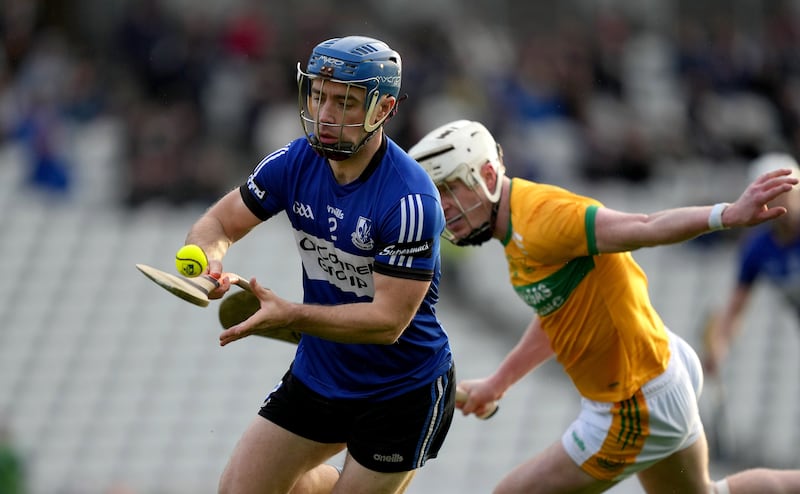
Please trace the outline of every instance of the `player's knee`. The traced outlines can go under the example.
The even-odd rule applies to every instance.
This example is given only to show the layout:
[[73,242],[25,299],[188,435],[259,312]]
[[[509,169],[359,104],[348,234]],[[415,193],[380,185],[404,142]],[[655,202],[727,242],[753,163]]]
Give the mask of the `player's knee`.
[[723,479],[712,483],[710,487],[709,494],[730,494],[730,490],[728,484],[727,479]]

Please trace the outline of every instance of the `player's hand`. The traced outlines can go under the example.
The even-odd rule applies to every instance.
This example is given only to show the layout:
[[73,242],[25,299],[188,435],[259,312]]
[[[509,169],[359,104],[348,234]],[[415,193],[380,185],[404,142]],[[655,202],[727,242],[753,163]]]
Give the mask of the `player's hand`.
[[232,285],[238,283],[240,280],[239,276],[233,273],[209,273],[208,275],[217,280],[219,286],[208,292],[208,297],[210,300],[221,299],[229,291]]
[[[257,335],[268,336],[271,331],[287,327],[289,319],[289,312],[292,304],[280,298],[273,291],[261,286],[254,277],[250,282],[252,291],[260,301],[260,309],[244,321],[225,330],[220,335],[220,342],[222,346],[250,335]],[[227,284],[230,288],[230,279]]]
[[230,273],[223,273],[223,267],[221,261],[214,259],[209,259],[208,262],[207,275],[216,280],[219,284],[219,286],[208,293],[208,298],[212,300],[219,299],[223,297],[227,293],[230,288],[232,283],[234,283],[239,279],[235,275],[233,280],[230,279]]
[[465,415],[474,414],[479,417],[485,416],[491,413],[497,405],[497,402],[502,398],[503,394],[495,391],[493,387],[489,384],[487,379],[466,380],[459,382],[458,387],[467,393],[467,400],[462,402],[456,401],[456,407]]
[[787,212],[786,208],[781,206],[770,207],[769,203],[781,195],[790,191],[798,183],[798,179],[790,175],[792,170],[780,169],[762,175],[749,185],[737,200],[726,208],[723,214],[723,224],[727,227],[752,226],[779,217]]

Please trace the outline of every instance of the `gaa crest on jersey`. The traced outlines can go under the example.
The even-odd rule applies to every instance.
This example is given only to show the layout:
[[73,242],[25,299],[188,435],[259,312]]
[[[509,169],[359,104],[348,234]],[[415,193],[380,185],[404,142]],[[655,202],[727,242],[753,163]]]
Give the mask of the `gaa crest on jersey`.
[[371,236],[372,232],[372,224],[370,219],[359,215],[355,230],[351,235],[352,243],[358,248],[362,250],[370,250],[374,247],[374,242]]
[[312,208],[309,205],[295,201],[292,209],[294,213],[302,217],[307,218],[312,220],[315,219]]

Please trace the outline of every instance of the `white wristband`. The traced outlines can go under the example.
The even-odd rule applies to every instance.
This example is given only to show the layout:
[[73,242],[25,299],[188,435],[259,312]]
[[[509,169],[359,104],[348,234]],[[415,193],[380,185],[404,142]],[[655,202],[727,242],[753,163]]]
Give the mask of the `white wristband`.
[[728,203],[716,203],[712,208],[708,218],[708,228],[712,231],[722,230],[726,228],[723,223],[722,219],[722,215],[725,210],[730,204]]

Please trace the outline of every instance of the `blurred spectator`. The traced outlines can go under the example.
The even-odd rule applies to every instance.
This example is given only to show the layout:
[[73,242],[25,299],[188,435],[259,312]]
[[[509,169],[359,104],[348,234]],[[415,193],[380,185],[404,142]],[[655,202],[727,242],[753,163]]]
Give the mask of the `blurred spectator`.
[[4,0],[0,5],[0,35],[3,47],[3,58],[6,62],[8,70],[13,74],[24,61],[35,43],[37,35],[39,2],[35,0]]
[[270,18],[265,10],[265,4],[257,0],[244,0],[241,4],[234,7],[233,11],[222,23],[222,42],[226,55],[233,58],[241,58],[256,63],[264,60],[273,51],[276,34]]
[[184,72],[187,51],[186,40],[181,38],[182,34],[177,20],[167,14],[158,0],[144,0],[140,2],[128,2],[116,32],[116,43],[119,48],[120,61],[127,68],[147,97],[162,100],[177,96],[182,96],[181,92],[187,83]]
[[49,30],[37,37],[28,55],[20,64],[12,90],[15,96],[10,133],[23,145],[28,163],[26,179],[29,184],[46,190],[64,194],[68,193],[72,183],[74,171],[70,158],[69,135],[69,123],[64,115],[65,87],[64,81],[68,81],[72,66],[71,55],[64,45],[61,33]]
[[[769,206],[781,206],[789,210],[787,214],[755,230],[744,239],[739,252],[738,271],[733,288],[719,313],[712,317],[705,336],[706,349],[704,363],[709,376],[717,375],[733,341],[739,332],[742,319],[756,283],[761,280],[768,282],[784,300],[789,308],[800,318],[800,187],[796,186],[794,190],[778,198]],[[784,153],[767,153],[755,160],[750,166],[749,179],[753,180],[764,173],[781,168],[791,169],[796,177],[800,177],[800,168],[793,157]]]
[[[107,111],[128,122],[132,155],[129,205],[150,194],[178,202],[198,192],[174,187],[176,173],[185,174],[190,142],[202,142],[223,153],[260,154],[261,143],[279,141],[297,124],[290,119],[295,75],[286,69],[308,49],[306,40],[325,38],[332,24],[369,29],[388,39],[395,35],[407,56],[402,92],[410,96],[390,128],[398,143],[406,146],[420,138],[420,129],[459,117],[485,121],[502,139],[516,175],[561,183],[575,179],[647,181],[662,158],[730,163],[761,149],[782,147],[800,153],[800,23],[790,4],[769,3],[745,24],[725,10],[706,5],[702,22],[695,19],[698,7],[672,6],[655,23],[632,3],[616,2],[602,6],[572,1],[552,10],[517,1],[494,7],[470,1],[444,16],[396,16],[400,3],[389,7],[378,2],[362,4],[364,22],[342,17],[335,3],[302,1],[278,10],[256,0],[240,0],[188,9],[173,0],[125,1],[103,6],[109,18],[107,27],[82,34],[80,21],[100,0],[85,0],[71,10],[52,0],[6,0],[0,9],[0,38],[4,46],[0,62],[0,121],[8,138],[9,100],[20,106],[19,90],[26,94],[30,67],[42,64],[41,41],[55,31],[71,34],[58,40],[61,52],[74,58],[71,69],[45,79],[61,93],[55,106],[18,109],[13,121],[38,155],[31,179],[48,187],[68,189],[74,173],[59,145],[59,123],[82,124]],[[142,129],[146,122],[174,121],[176,112],[190,114],[191,139],[181,139],[174,157],[140,171],[143,144],[157,134],[169,141],[158,122],[155,129]],[[208,181],[192,171],[189,182]],[[141,114],[163,113],[150,120]]]
[[188,102],[175,102],[168,105],[158,105],[151,103],[143,103],[133,111],[129,120],[129,138],[127,151],[129,192],[124,203],[130,207],[136,207],[155,200],[178,206],[190,202],[197,202],[209,205],[228,185],[225,172],[226,160],[215,148],[214,142],[205,140],[200,116],[195,105]]

